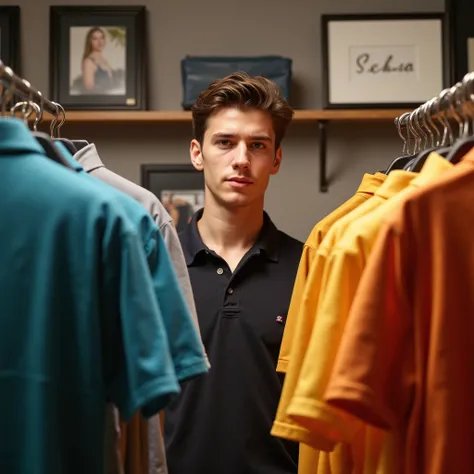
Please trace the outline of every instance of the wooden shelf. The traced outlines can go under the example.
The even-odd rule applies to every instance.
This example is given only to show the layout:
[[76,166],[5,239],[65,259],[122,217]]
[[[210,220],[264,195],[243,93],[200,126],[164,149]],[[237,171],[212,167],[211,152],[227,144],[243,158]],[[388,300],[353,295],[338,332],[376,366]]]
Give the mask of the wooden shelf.
[[[326,168],[327,160],[327,127],[330,122],[392,122],[408,110],[402,109],[369,109],[363,110],[351,109],[349,110],[296,110],[293,122],[302,123],[314,123],[318,126],[319,136],[320,192],[327,192],[329,185]],[[148,123],[152,124],[191,123],[192,116],[190,111],[68,111],[66,115],[65,125],[67,130],[69,124],[89,124],[93,126],[100,123],[105,124],[141,124]],[[51,123],[52,117],[45,114],[42,122]],[[68,132],[63,131],[63,135]],[[84,136],[88,135],[85,131]]]
[[[71,123],[142,123],[148,122],[153,123],[164,123],[191,122],[191,112],[187,111],[70,111],[66,113],[66,124]],[[344,122],[351,121],[392,121],[397,117],[406,112],[406,110],[394,109],[385,110],[385,109],[369,110],[295,110],[294,122],[329,121],[339,121]],[[43,121],[49,122],[52,118],[45,113]]]

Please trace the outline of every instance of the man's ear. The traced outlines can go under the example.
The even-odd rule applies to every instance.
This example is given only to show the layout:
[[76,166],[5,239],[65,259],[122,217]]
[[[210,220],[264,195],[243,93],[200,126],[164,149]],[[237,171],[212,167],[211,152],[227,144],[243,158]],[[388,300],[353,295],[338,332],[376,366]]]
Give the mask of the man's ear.
[[191,161],[196,170],[201,171],[203,170],[203,163],[201,146],[199,142],[195,139],[194,138],[191,142],[190,147],[190,153]]
[[276,151],[273,163],[273,168],[272,166],[271,174],[274,175],[278,173],[281,164],[282,158],[282,150],[281,145]]

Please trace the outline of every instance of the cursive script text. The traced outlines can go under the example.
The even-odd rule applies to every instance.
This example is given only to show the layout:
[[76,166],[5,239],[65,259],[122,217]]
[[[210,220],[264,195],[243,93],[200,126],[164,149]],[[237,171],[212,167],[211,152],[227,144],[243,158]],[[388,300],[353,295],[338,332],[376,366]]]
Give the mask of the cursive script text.
[[363,53],[356,58],[356,62],[357,66],[356,72],[359,74],[368,73],[374,74],[385,73],[394,73],[398,72],[405,73],[410,73],[414,72],[414,66],[412,62],[404,62],[394,63],[394,58],[391,53],[382,64],[375,62],[371,61],[370,55],[367,53]]

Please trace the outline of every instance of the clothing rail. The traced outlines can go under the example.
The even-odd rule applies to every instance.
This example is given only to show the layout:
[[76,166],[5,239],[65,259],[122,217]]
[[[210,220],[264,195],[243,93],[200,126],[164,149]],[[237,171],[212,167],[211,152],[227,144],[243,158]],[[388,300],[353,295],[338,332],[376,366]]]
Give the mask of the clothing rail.
[[6,87],[11,89],[16,94],[26,100],[30,100],[35,102],[45,111],[52,115],[57,116],[59,115],[59,108],[51,101],[45,98],[40,91],[31,86],[29,82],[15,74],[11,68],[7,66],[0,60],[0,82]]
[[[469,120],[474,130],[474,72],[469,72],[463,77],[462,81],[457,83],[453,86],[442,90],[439,95],[429,100],[412,111],[404,113],[394,120],[400,137],[404,140],[404,151],[408,142],[412,141],[419,146],[422,140],[429,138],[433,139],[439,132],[436,122],[441,126],[442,135],[441,144],[453,143],[454,137],[454,131],[450,123],[456,122],[458,126],[458,134],[469,134]],[[406,136],[402,135],[402,126],[405,130]]]

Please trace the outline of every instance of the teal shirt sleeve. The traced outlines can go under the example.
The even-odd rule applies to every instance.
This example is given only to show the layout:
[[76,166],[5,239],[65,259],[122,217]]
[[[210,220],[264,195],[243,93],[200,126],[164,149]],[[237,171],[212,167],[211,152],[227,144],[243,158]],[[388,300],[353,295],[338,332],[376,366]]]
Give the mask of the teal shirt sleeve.
[[129,196],[107,184],[86,173],[81,164],[77,162],[61,142],[56,142],[58,147],[74,169],[85,179],[91,180],[104,189],[118,195],[123,208],[134,224],[139,235],[145,252],[155,294],[161,313],[178,382],[183,382],[208,372],[209,366],[203,345],[180,286],[176,272],[162,236],[152,217],[139,203]]
[[102,286],[101,290],[103,309],[102,313],[103,367],[107,396],[117,407],[126,421],[141,408],[143,415],[148,418],[160,411],[179,394],[180,388],[176,378],[164,326],[154,293],[153,284],[149,276],[146,259],[139,239],[134,232],[120,230],[116,226],[108,229],[103,249],[102,278]]

